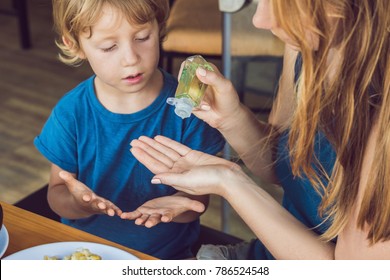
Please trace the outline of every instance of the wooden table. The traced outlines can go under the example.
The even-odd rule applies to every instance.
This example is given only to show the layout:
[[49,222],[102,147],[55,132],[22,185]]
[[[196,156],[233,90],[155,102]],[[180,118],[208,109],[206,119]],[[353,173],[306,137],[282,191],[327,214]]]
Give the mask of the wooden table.
[[5,257],[18,251],[38,245],[56,242],[69,241],[78,241],[93,242],[113,246],[128,252],[143,260],[152,260],[157,259],[153,257],[102,238],[74,228],[17,207],[7,203],[1,202],[4,214],[4,224],[9,234],[9,245],[3,257]]

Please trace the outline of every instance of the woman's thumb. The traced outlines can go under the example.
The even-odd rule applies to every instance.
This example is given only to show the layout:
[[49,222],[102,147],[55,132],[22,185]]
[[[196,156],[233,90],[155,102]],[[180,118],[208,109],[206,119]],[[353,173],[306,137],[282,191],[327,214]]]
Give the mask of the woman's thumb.
[[215,88],[217,92],[219,91],[223,91],[222,89],[227,86],[226,85],[226,80],[222,75],[217,72],[217,70],[211,71],[205,69],[201,67],[197,67],[196,74],[199,80],[204,83]]

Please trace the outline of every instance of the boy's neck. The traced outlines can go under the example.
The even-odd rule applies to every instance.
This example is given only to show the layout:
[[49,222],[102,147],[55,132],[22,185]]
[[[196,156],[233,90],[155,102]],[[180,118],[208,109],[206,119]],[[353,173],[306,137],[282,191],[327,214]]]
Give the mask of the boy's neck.
[[139,111],[144,109],[153,103],[153,102],[159,95],[162,89],[163,85],[163,74],[158,70],[154,73],[154,77],[150,81],[148,87],[141,91],[134,93],[122,93],[114,90],[110,90],[107,86],[102,84],[101,80],[96,76],[94,83],[96,96],[100,103],[108,110],[113,113],[122,114],[128,114],[135,113]]

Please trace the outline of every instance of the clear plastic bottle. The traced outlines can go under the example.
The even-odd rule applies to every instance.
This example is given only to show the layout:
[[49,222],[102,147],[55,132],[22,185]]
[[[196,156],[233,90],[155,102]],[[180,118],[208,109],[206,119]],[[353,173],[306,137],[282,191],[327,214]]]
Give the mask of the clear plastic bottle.
[[184,119],[190,116],[193,109],[194,108],[199,106],[204,95],[207,85],[203,83],[197,78],[196,74],[196,70],[199,66],[210,71],[213,71],[213,69],[203,57],[199,55],[194,55],[186,59],[184,65],[179,81],[177,89],[175,93],[175,97],[169,97],[166,102],[171,105],[175,106],[175,114]]

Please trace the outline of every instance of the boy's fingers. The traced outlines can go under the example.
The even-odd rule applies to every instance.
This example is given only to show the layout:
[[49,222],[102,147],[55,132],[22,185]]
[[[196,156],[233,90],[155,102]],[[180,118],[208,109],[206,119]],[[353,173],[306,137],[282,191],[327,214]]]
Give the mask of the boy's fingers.
[[138,218],[141,217],[142,213],[136,210],[132,212],[126,212],[121,214],[120,216],[122,219],[126,219],[133,220]]
[[192,200],[190,203],[189,208],[193,211],[200,213],[204,212],[205,210],[205,208],[204,204],[196,200]]

